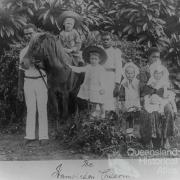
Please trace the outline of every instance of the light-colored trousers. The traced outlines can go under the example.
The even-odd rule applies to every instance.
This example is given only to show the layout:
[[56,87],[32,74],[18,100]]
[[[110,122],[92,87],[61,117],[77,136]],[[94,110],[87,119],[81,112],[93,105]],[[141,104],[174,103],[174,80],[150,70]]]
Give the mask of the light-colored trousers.
[[35,79],[31,79],[25,78],[24,87],[25,98],[27,109],[26,131],[26,133],[25,139],[35,139],[35,135],[36,117],[36,108],[38,112],[39,132],[39,139],[48,139],[48,129],[47,110],[47,104],[48,96],[47,89],[42,79],[42,78]]

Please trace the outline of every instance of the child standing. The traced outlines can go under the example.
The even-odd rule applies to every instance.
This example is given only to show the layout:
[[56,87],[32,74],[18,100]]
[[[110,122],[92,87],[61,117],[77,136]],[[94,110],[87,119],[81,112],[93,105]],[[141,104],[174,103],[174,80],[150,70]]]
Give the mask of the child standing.
[[120,108],[124,113],[125,111],[126,119],[126,127],[127,131],[131,130],[132,131],[134,135],[139,136],[139,126],[136,125],[136,128],[134,125],[135,118],[139,117],[139,111],[141,107],[140,104],[140,99],[139,80],[138,81],[137,76],[139,73],[139,68],[132,62],[128,63],[123,67],[123,78],[124,78],[121,84],[119,96],[120,100]]
[[81,23],[81,19],[79,15],[77,13],[70,11],[64,11],[61,15],[59,19],[59,24],[61,27],[62,25],[64,29],[61,31],[59,37],[61,41],[65,51],[71,56],[73,60],[73,64],[76,66],[78,66],[80,61],[81,63],[82,61],[82,59],[80,54],[81,44],[82,44],[80,36],[76,29],[80,24]]
[[121,84],[120,93],[120,99],[122,107],[125,111],[131,111],[134,109],[132,108],[139,109],[140,107],[140,103],[139,86],[139,79],[138,81],[137,76],[139,73],[139,69],[134,63],[130,62],[125,65],[123,69],[123,78],[124,78]]
[[85,78],[83,83],[80,88],[79,92],[77,96],[82,99],[89,100],[94,106],[92,114],[92,116],[94,116],[96,107],[96,105],[99,105],[100,107],[100,114],[101,118],[105,118],[104,103],[105,86],[104,77],[105,69],[100,65],[104,64],[107,59],[107,55],[103,49],[99,47],[95,46],[88,46],[83,52],[83,59],[89,63],[89,64],[83,67],[68,66],[72,69],[72,71],[79,73],[84,72],[85,72]]

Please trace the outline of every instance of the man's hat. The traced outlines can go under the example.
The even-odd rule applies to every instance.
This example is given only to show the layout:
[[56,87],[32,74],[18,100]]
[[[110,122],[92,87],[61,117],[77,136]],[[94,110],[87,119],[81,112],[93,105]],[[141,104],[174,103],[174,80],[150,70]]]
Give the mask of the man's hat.
[[79,26],[82,21],[82,18],[79,16],[80,15],[75,12],[71,11],[64,11],[60,16],[58,20],[58,24],[61,26],[62,26],[65,19],[68,18],[73,18],[75,21],[75,25],[76,27]]
[[98,46],[87,46],[89,47],[85,48],[82,54],[82,56],[85,61],[85,62],[90,63],[90,54],[93,53],[98,53],[100,57],[100,61],[99,64],[101,64],[101,65],[105,63],[107,59],[108,58],[106,53],[104,49]]

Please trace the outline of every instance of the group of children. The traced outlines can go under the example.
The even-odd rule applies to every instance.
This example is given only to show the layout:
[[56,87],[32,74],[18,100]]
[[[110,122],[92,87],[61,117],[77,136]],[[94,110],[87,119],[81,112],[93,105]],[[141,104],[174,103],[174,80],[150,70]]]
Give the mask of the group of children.
[[[70,57],[72,57],[72,61],[74,66],[69,65],[72,70],[77,73],[85,72],[85,78],[83,83],[79,91],[78,96],[79,98],[87,100],[92,104],[94,104],[92,109],[94,110],[91,115],[93,116],[97,116],[105,117],[105,109],[114,110],[114,100],[113,93],[114,89],[116,90],[119,85],[121,77],[121,67],[122,69],[121,53],[119,49],[114,49],[111,44],[111,36],[108,34],[104,34],[104,38],[103,42],[104,42],[103,48],[98,46],[90,46],[85,49],[82,54],[80,51],[81,43],[80,37],[76,29],[76,28],[80,23],[80,17],[76,13],[69,11],[65,11],[60,17],[59,21],[60,25],[64,29],[60,33],[59,37],[65,50]],[[96,109],[96,105],[99,105],[100,109],[100,113],[97,113]],[[81,64],[88,64],[82,67],[77,67]]]
[[[74,72],[80,73],[81,72],[85,72],[85,79],[82,85],[78,94],[78,97],[85,99],[100,106],[101,112],[101,117],[105,117],[104,102],[103,98],[105,98],[106,90],[105,86],[106,82],[105,75],[106,71],[102,65],[106,60],[106,55],[104,50],[100,47],[90,46],[83,52],[84,56],[86,55],[86,60],[89,64],[83,67],[70,66]],[[175,101],[175,94],[170,90],[169,75],[167,68],[161,64],[160,59],[154,62],[149,66],[150,72],[150,77],[147,83],[147,85],[155,91],[150,94],[144,96],[144,107],[146,111],[150,113],[157,110],[160,114],[163,114],[165,105],[169,103],[171,104],[175,113],[177,112]],[[139,73],[139,69],[133,62],[129,62],[124,65],[122,73],[123,77],[119,91],[119,100],[121,105],[120,109],[128,112],[140,110],[142,106],[140,99],[141,95],[140,94],[140,81],[138,77]],[[153,52],[150,56],[150,59],[153,54]]]
[[[160,58],[160,53],[158,49],[153,47],[154,48],[150,48],[149,52],[151,52],[148,57],[149,63],[149,75],[150,75],[149,79],[143,87],[140,87],[140,83],[141,83],[138,75],[140,74],[139,69],[134,63],[127,63],[124,67],[123,76],[124,78],[121,84],[120,95],[120,100],[122,103],[122,107],[125,107],[125,111],[132,111],[140,109],[143,107],[148,113],[151,113],[155,111],[158,112],[163,115],[164,113],[164,108],[167,104],[171,104],[174,113],[177,113],[177,110],[175,102],[175,94],[171,89],[169,79],[169,73],[167,69],[164,65],[162,65]],[[146,89],[150,89],[149,93],[146,93],[144,97],[143,96],[143,91],[146,91]],[[141,98],[143,98],[143,103],[141,102]],[[154,56],[159,56],[155,59]],[[125,94],[124,99],[122,94]]]
[[[144,103],[142,104],[140,100],[141,95],[140,92],[140,80],[138,76],[140,72],[138,66],[131,62],[126,63],[122,69],[122,61],[120,56],[119,61],[121,64],[119,70],[118,78],[113,76],[114,79],[110,80],[106,79],[111,76],[108,75],[109,71],[104,65],[109,57],[107,56],[114,56],[114,54],[109,55],[105,49],[105,46],[104,48],[97,46],[90,46],[86,48],[83,52],[81,58],[79,51],[80,51],[81,43],[80,37],[78,33],[75,28],[80,21],[80,17],[76,13],[67,11],[62,14],[60,20],[61,24],[64,26],[64,30],[60,34],[60,38],[65,50],[69,55],[73,57],[74,63],[75,66],[68,65],[74,72],[78,73],[85,72],[85,78],[83,83],[80,88],[78,95],[79,98],[89,101],[95,105],[95,107],[99,104],[100,110],[100,115],[103,119],[105,116],[105,110],[104,106],[107,99],[107,95],[110,91],[107,89],[112,87],[106,85],[111,81],[114,81],[115,78],[119,79],[117,84],[120,84],[117,87],[119,92],[116,99],[118,99],[120,105],[119,108],[124,111],[130,112],[136,110],[140,110],[142,106],[146,111],[150,113],[154,111],[158,111],[159,113],[163,114],[164,110],[164,106],[168,103],[172,105],[174,112],[177,112],[175,101],[175,95],[170,89],[169,78],[169,74],[167,68],[163,66],[160,60],[160,52],[155,48],[151,48],[149,56],[149,63],[150,61],[149,70],[150,77],[146,85],[147,87],[152,89],[153,92],[143,97]],[[81,67],[77,67],[79,63],[85,61],[87,65]],[[93,116],[97,115],[96,108],[94,108],[91,115]],[[114,69],[111,69],[111,72],[114,73]],[[110,93],[113,94],[113,89]]]

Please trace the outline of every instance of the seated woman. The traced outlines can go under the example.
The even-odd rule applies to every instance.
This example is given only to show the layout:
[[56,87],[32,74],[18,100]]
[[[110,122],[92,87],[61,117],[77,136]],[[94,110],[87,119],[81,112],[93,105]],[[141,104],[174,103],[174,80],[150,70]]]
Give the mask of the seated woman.
[[[141,95],[144,99],[144,106],[143,104],[144,110],[140,113],[141,124],[140,131],[142,139],[145,144],[150,144],[152,148],[152,146],[167,148],[170,148],[168,138],[174,134],[174,122],[176,110],[176,106],[174,100],[176,95],[171,91],[169,91],[168,70],[162,64],[160,60],[160,53],[157,48],[153,47],[154,48],[150,48],[148,54],[149,66],[147,69],[146,73],[140,74],[141,91]],[[143,81],[143,79],[147,79],[147,82]]]
[[151,76],[147,84],[150,88],[154,89],[154,90],[153,94],[149,94],[144,97],[145,101],[144,107],[146,108],[144,109],[150,113],[154,111],[156,111],[164,115],[164,109],[165,105],[169,103],[172,105],[173,109],[174,112],[177,113],[177,110],[175,102],[175,93],[170,90],[169,77],[168,79],[169,74],[167,69],[163,66],[161,65],[157,65],[152,68],[150,73]]
[[139,79],[138,81],[137,76],[139,73],[139,69],[134,63],[130,62],[125,65],[123,69],[123,78],[121,85],[119,97],[120,101],[120,108],[126,115],[126,129],[133,130],[134,126],[134,117],[141,108],[140,103],[140,98],[139,83]]

